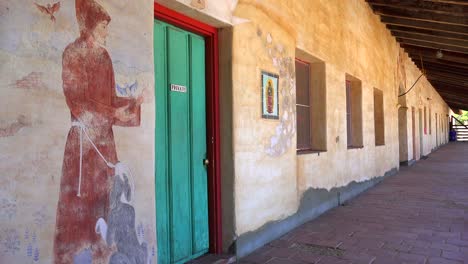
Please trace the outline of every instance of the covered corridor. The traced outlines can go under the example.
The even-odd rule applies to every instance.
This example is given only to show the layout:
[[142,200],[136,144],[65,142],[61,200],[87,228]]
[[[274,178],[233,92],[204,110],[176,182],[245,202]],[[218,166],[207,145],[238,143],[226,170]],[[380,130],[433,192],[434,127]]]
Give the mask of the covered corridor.
[[468,263],[468,161],[468,143],[451,143],[442,147],[424,159],[410,167],[402,167],[397,175],[387,178],[383,182],[347,203],[326,213],[315,220],[309,222],[242,259],[239,263],[266,263],[270,264],[307,263],[453,263]]

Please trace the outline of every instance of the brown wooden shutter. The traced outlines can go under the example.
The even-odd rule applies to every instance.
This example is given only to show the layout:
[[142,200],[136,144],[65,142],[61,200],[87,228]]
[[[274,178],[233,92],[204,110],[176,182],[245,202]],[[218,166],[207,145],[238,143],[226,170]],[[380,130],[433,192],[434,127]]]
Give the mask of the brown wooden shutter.
[[296,61],[296,100],[297,122],[297,149],[302,150],[311,149],[310,120],[310,65],[307,63],[297,60]]
[[351,121],[352,123],[351,114],[351,81],[346,81],[346,107],[347,135],[347,146],[353,146],[352,137],[352,126]]

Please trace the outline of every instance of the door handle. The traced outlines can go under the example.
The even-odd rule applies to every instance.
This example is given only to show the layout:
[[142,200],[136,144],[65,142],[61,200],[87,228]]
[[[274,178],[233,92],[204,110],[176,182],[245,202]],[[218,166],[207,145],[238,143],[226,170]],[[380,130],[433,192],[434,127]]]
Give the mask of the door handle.
[[203,164],[206,168],[209,164],[209,160],[207,159],[203,159]]

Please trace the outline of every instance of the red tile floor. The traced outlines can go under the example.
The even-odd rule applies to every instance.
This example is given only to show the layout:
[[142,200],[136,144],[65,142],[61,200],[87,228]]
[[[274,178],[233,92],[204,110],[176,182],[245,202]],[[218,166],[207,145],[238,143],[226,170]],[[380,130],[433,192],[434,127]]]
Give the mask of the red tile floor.
[[419,161],[410,167],[402,167],[398,174],[387,179],[344,205],[329,211],[318,218],[303,225],[241,259],[237,263],[251,264],[262,263],[274,264],[331,263],[387,263],[391,264],[402,263],[468,263],[468,143],[450,143],[429,155],[428,159]]

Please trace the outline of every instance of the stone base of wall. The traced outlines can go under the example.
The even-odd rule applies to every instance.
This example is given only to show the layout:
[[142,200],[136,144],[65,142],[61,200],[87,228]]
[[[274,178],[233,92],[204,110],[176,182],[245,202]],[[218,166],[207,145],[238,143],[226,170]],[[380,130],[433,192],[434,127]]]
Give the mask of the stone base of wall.
[[359,183],[354,181],[343,187],[338,188],[334,188],[329,191],[325,189],[310,189],[305,192],[303,196],[298,210],[294,215],[290,216],[285,219],[268,223],[262,227],[255,231],[250,232],[240,235],[230,248],[231,253],[236,254],[238,259],[249,254],[255,250],[272,241],[279,238],[288,232],[308,221],[312,220],[329,210],[340,205],[379,183],[387,177],[397,174],[397,168],[393,168],[381,176]]

